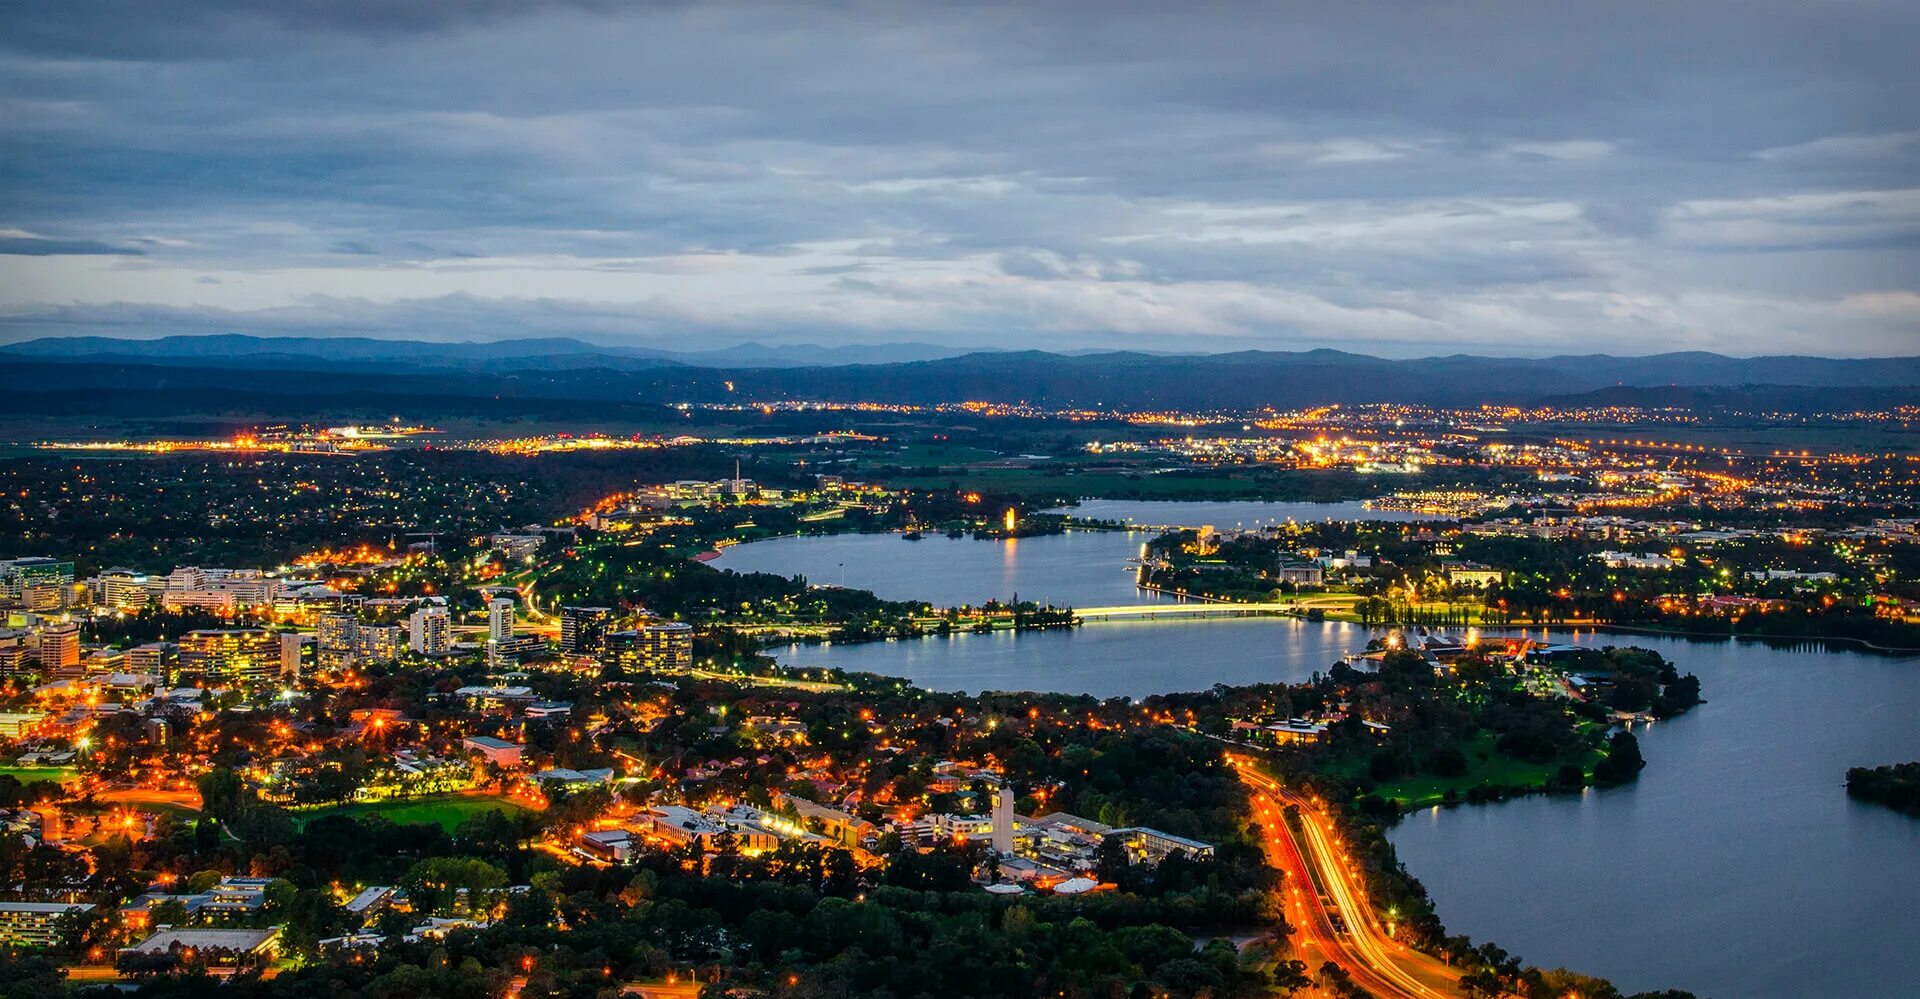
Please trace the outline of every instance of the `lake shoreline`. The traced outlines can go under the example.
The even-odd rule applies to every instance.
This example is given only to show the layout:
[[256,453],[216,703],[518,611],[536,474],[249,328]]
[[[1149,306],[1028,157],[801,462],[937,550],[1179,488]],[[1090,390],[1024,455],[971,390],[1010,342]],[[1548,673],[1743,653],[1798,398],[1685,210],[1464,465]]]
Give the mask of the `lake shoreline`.
[[1788,645],[1802,643],[1858,646],[1870,652],[1898,659],[1920,657],[1920,648],[1878,646],[1863,639],[1840,636],[1778,636],[1673,630],[1614,624],[1584,624],[1534,624],[1485,626],[1481,629],[1486,632],[1521,632],[1531,630],[1550,631],[1554,630],[1606,632],[1681,639],[1702,642],[1745,641],[1774,645],[1779,642]]

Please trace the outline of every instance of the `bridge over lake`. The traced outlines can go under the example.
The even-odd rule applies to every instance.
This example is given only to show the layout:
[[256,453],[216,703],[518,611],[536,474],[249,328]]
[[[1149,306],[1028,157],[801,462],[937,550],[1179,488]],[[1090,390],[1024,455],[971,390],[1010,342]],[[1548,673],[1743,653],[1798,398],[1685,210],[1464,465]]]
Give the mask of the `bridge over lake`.
[[1286,616],[1300,613],[1295,605],[1267,603],[1255,604],[1220,601],[1203,601],[1190,603],[1163,603],[1077,608],[1074,615],[1084,623],[1092,622],[1167,619],[1192,619],[1216,617]]

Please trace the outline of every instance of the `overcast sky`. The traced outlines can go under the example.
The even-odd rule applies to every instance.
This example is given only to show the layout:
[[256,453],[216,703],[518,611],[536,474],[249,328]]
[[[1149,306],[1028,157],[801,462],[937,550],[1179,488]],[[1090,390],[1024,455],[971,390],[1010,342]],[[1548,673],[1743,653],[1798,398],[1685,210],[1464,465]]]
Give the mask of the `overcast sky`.
[[1383,354],[1713,351],[1884,356],[1920,350],[1920,2],[1401,3],[665,3],[77,0],[0,8],[0,338],[217,332],[348,334],[452,340],[552,334],[691,350],[759,342],[929,342],[969,346],[1209,350],[1333,347]]

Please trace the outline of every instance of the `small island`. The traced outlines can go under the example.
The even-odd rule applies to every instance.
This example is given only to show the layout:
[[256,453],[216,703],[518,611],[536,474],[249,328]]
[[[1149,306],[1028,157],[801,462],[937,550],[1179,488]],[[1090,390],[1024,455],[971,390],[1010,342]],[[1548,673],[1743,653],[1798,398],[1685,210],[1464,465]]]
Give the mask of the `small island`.
[[1850,768],[1847,773],[1847,793],[1853,798],[1877,803],[1912,816],[1920,817],[1920,761],[1872,767]]

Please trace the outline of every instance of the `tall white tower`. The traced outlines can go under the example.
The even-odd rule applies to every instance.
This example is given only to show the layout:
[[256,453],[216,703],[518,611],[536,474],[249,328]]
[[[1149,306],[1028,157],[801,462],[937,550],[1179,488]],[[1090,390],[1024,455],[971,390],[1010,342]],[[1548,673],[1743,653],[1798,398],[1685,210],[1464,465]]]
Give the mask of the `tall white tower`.
[[511,639],[514,635],[513,613],[514,609],[514,602],[511,598],[497,597],[490,601],[489,638],[497,642]]
[[992,815],[991,842],[992,848],[999,854],[1011,854],[1013,850],[1014,813],[1013,802],[1013,792],[1010,786],[1002,784],[995,791]]
[[448,609],[442,605],[430,605],[416,610],[409,616],[409,644],[412,652],[433,656],[443,656],[451,650],[451,624]]

